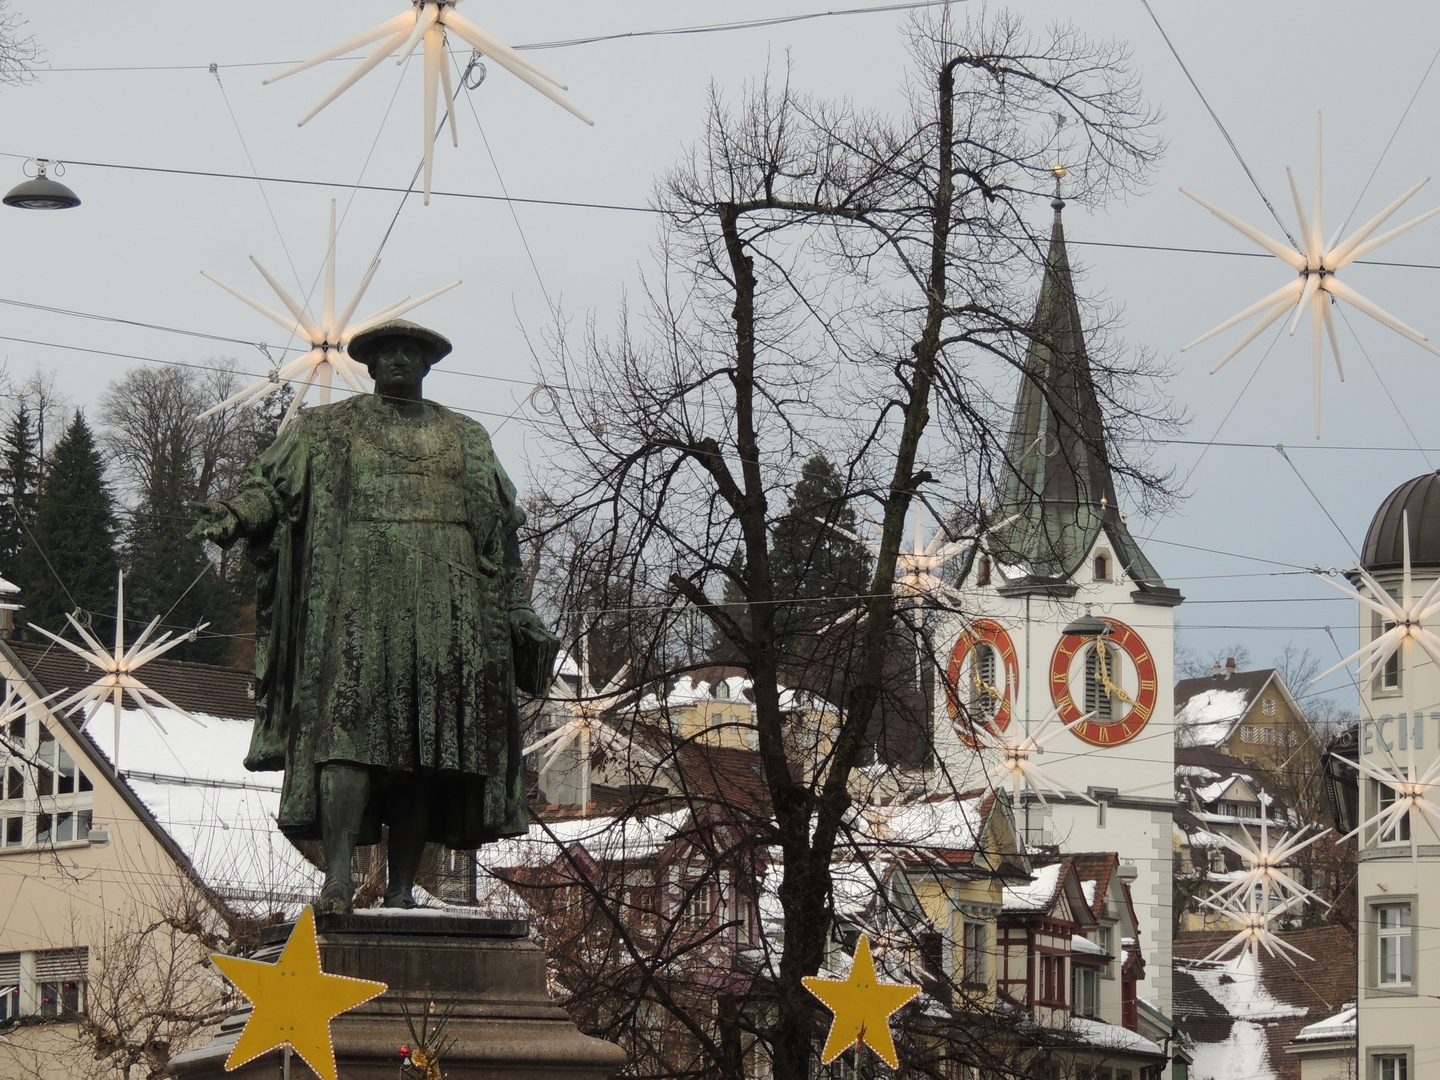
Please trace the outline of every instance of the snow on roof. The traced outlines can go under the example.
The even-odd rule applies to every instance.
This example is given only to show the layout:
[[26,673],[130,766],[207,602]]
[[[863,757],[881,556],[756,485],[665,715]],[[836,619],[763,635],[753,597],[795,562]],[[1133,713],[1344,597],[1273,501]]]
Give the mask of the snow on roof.
[[1055,895],[1064,863],[1055,863],[1036,869],[1031,883],[1005,887],[1003,891],[1003,902],[1002,907],[1004,911],[1038,911],[1047,909]]
[[1190,1075],[1196,1080],[1230,1080],[1242,1076],[1248,1080],[1276,1080],[1276,1075],[1269,1065],[1267,1041],[1264,1026],[1253,1022],[1235,1022],[1224,1041],[1216,1043],[1197,1043],[1191,1052],[1192,1060]]
[[1220,779],[1222,775],[1214,770],[1204,766],[1188,764],[1180,764],[1175,766],[1175,775],[1180,778],[1208,781]]
[[1081,881],[1081,886],[1086,906],[1093,909],[1095,902],[1095,896],[1098,883],[1095,879]]
[[1251,800],[1258,801],[1243,776],[1232,776],[1192,790],[1202,804],[1210,804],[1229,792],[1238,782],[1244,790],[1236,793],[1243,797],[1248,795]]
[[1071,942],[1071,951],[1077,954],[1097,956],[1109,956],[1108,952],[1102,947],[1082,935],[1072,935]]
[[1295,1036],[1293,1041],[1297,1043],[1355,1039],[1357,1035],[1357,1007],[1355,1003],[1350,1003],[1337,1014],[1302,1028]]
[[1199,988],[1213,998],[1233,1022],[1224,1040],[1209,1043],[1196,1042],[1191,1073],[1195,1080],[1231,1080],[1239,1076],[1254,1080],[1277,1080],[1269,1059],[1269,1045],[1266,1029],[1277,1020],[1307,1015],[1309,1009],[1280,1002],[1263,986],[1256,957],[1246,952],[1231,960],[1222,962],[1180,961]]
[[1273,997],[1263,986],[1255,957],[1247,951],[1231,960],[1221,962],[1183,961],[1197,984],[1219,1003],[1229,1015],[1239,1020],[1265,1020],[1307,1015],[1308,1009],[1282,1002]]
[[[1110,1051],[1152,1054],[1159,1056],[1167,1056],[1159,1045],[1128,1029],[1120,1026],[1082,1017],[1076,1016],[1070,1019],[1069,1029],[1093,1047]],[[1245,1074],[1232,1074],[1238,1076]]]
[[1246,712],[1249,694],[1246,690],[1207,689],[1193,695],[1175,714],[1176,746],[1182,748],[1219,745],[1229,736],[1235,725]]
[[[252,721],[195,714],[194,722],[174,710],[156,708],[156,715],[168,731],[163,735],[140,710],[124,709],[120,727],[120,772],[137,797],[190,860],[203,881],[238,911],[262,916],[276,910],[293,911],[316,895],[324,876],[281,834],[275,820],[279,809],[281,773],[248,773],[242,763],[250,741]],[[114,762],[114,729],[111,710],[102,708],[85,730],[95,747]]]
[[533,822],[526,834],[485,845],[478,853],[481,865],[497,869],[547,865],[560,856],[559,848],[578,844],[598,861],[623,861],[652,858],[685,829],[691,819],[688,810],[678,810],[667,813],[640,817],[601,816],[540,824]]
[[[753,682],[736,668],[730,668],[721,672],[685,674],[678,677],[673,686],[664,696],[653,691],[641,697],[636,706],[637,712],[644,713],[687,709],[701,702],[738,702],[750,705]],[[801,690],[793,690],[782,686],[778,688],[780,709],[785,712],[812,711],[818,712],[835,711],[835,706],[817,695]]]
[[977,796],[967,799],[943,798],[890,803],[863,803],[856,807],[852,823],[858,837],[887,846],[907,846],[913,851],[952,849],[971,850],[977,846],[984,823],[982,815],[984,796]]
[[0,577],[0,595],[13,595],[21,592],[20,588],[7,580]]

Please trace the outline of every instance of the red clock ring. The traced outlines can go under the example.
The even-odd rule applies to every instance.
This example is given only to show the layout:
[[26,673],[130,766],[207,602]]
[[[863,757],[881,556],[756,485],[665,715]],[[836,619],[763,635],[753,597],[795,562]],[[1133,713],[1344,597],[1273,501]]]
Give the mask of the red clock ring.
[[1135,703],[1121,719],[1105,723],[1092,719],[1075,723],[1083,714],[1072,698],[1070,686],[1070,668],[1074,656],[1094,639],[1087,636],[1069,634],[1062,636],[1053,654],[1050,669],[1050,693],[1062,723],[1071,724],[1070,731],[1083,741],[1098,747],[1116,746],[1129,742],[1136,737],[1152,717],[1158,697],[1158,683],[1156,663],[1146,644],[1131,627],[1115,619],[1103,618],[1112,629],[1105,641],[1124,651],[1136,669],[1138,686],[1135,695]]
[[[1010,723],[1014,696],[1019,679],[1018,659],[1014,644],[1005,629],[994,620],[980,619],[973,621],[962,635],[952,651],[947,670],[946,688],[947,706],[951,719],[961,719],[962,711],[959,691],[965,659],[979,644],[988,644],[999,655],[1004,676],[1004,688],[996,714],[986,722],[985,726],[993,731],[1004,731]],[[957,732],[966,744],[974,743],[957,726]]]

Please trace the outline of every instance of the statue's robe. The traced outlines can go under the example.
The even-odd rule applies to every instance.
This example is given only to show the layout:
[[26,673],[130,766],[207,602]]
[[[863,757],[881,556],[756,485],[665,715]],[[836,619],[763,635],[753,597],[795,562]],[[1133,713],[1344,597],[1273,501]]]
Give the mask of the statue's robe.
[[407,418],[373,394],[299,412],[251,467],[237,496],[225,502],[239,520],[258,570],[255,727],[245,765],[250,771],[285,769],[278,825],[292,840],[319,839],[319,775],[332,762],[369,766],[375,781],[358,842],[378,841],[382,793],[393,776],[422,777],[431,806],[429,839],[463,850],[527,831],[516,687],[539,694],[548,686],[558,646],[527,600],[516,535],[524,514],[481,424],[428,401],[425,419]]

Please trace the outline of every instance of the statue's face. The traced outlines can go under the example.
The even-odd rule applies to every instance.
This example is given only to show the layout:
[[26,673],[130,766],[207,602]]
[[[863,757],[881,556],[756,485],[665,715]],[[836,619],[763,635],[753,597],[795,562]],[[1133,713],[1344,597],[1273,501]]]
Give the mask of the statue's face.
[[376,344],[369,367],[378,394],[389,396],[416,396],[429,367],[428,351],[422,343],[412,338],[398,336],[385,338]]

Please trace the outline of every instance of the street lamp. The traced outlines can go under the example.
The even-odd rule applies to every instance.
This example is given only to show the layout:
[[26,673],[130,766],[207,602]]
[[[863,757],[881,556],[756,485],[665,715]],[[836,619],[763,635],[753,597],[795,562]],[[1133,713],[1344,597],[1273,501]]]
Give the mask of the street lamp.
[[1,200],[6,205],[28,209],[68,209],[80,205],[81,200],[69,187],[47,176],[47,169],[53,168],[57,175],[64,175],[63,163],[50,159],[34,158],[27,165],[33,163],[37,170],[36,175],[12,188]]
[[1078,617],[1063,628],[1062,633],[1066,635],[1075,635],[1083,637],[1096,638],[1109,635],[1112,631],[1112,627],[1101,619],[1092,615],[1090,609],[1091,605],[1087,603],[1085,607],[1085,613]]

